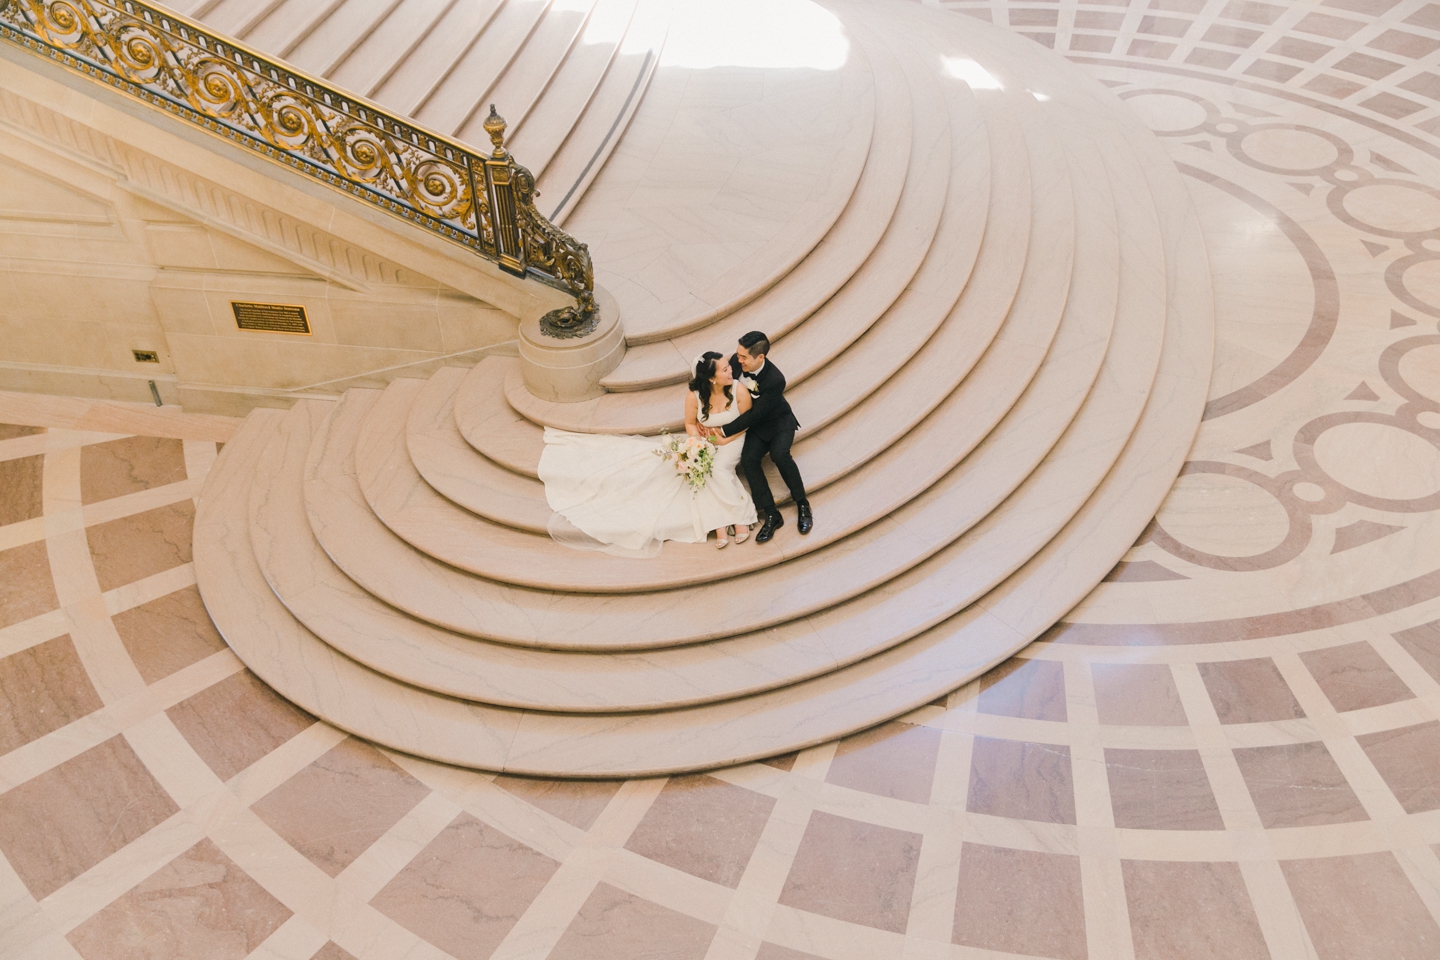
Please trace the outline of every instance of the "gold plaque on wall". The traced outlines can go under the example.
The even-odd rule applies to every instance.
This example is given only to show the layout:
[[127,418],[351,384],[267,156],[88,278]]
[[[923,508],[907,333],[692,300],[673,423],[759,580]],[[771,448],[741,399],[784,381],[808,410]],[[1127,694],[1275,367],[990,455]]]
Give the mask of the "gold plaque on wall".
[[289,305],[230,301],[238,329],[301,335],[311,334],[305,307],[301,305]]

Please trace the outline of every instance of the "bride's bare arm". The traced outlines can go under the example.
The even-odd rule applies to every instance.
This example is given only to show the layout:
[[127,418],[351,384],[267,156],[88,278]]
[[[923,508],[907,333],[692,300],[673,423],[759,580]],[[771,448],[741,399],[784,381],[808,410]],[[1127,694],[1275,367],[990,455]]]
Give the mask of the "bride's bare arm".
[[740,414],[746,413],[750,410],[754,400],[748,390],[742,385],[737,383],[736,387],[737,393],[738,410]]
[[685,430],[688,435],[697,436],[702,432],[698,420],[698,396],[691,390],[686,396],[685,407]]

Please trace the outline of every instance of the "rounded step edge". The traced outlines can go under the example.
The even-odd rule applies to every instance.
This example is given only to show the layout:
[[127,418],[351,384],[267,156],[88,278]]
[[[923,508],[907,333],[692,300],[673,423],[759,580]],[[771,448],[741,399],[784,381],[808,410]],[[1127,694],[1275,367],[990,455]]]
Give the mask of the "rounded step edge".
[[[214,496],[203,502],[197,522],[196,567],[203,595],[221,631],[259,677],[302,707],[348,731],[405,752],[463,766],[545,776],[580,777],[646,776],[710,768],[785,752],[838,737],[903,714],[974,678],[1037,636],[1068,609],[1069,595],[1031,597],[1022,590],[1025,582],[1076,581],[1081,575],[1072,557],[1051,556],[1011,577],[998,591],[997,610],[1018,612],[1014,626],[977,604],[914,641],[862,663],[865,672],[840,673],[774,694],[735,702],[679,727],[671,713],[618,718],[580,733],[557,724],[555,717],[484,708],[422,693],[378,675],[330,649],[296,622],[267,588],[254,595],[259,604],[235,603],[248,598],[242,590],[212,590],[217,574],[254,565],[246,528],[214,521],[225,512]],[[1153,416],[1148,403],[1141,429],[1171,443],[1128,445],[1131,472],[1154,479],[1153,461],[1176,448],[1174,424]],[[1119,552],[1092,563],[1096,582],[1127,549],[1134,536],[1120,541]],[[237,630],[256,605],[263,608],[258,630]],[[239,453],[249,433],[228,445],[225,453]],[[1137,530],[1149,521],[1149,511],[1129,525]],[[1124,526],[1111,514],[1104,529]],[[236,471],[232,479],[248,480],[250,472]]]
[[[880,225],[889,232],[910,221],[917,191],[902,180],[900,195],[886,198],[891,210],[888,225],[872,210],[864,194],[870,182],[862,180],[860,191],[824,240],[781,282],[750,303],[700,329],[641,346],[631,346],[619,367],[600,382],[609,391],[619,393],[643,391],[683,382],[689,377],[689,359],[702,350],[733,342],[750,329],[766,330],[774,346],[803,332],[835,311],[825,305],[853,278],[857,278],[884,235],[859,243],[852,234]],[[894,51],[912,92],[912,106],[919,117],[931,114],[946,118],[944,139],[932,149],[925,123],[913,124],[912,165],[943,162],[933,151],[943,148],[950,171],[944,202],[934,204],[942,219],[930,244],[940,255],[927,255],[911,287],[936,286],[931,276],[940,270],[940,285],[954,287],[957,296],[972,271],[990,209],[991,156],[982,106],[968,90],[942,93],[907,46]],[[827,352],[839,353],[846,341],[829,330],[822,336],[821,349],[813,351],[812,365],[822,365]],[[1023,167],[1029,165],[1013,152],[1003,162]],[[794,371],[797,385],[810,374],[807,368]],[[918,299],[908,287],[897,302]],[[845,271],[832,270],[831,260],[845,263]]]
[[[949,443],[935,444],[913,431],[880,456],[816,497],[817,516],[833,507],[843,519],[839,526],[822,523],[819,536],[777,541],[782,557],[762,557],[738,550],[718,560],[701,545],[675,544],[664,572],[628,560],[599,564],[594,556],[582,557],[548,542],[491,525],[449,504],[421,483],[392,436],[393,430],[368,429],[357,450],[358,472],[366,498],[382,521],[418,549],[446,563],[488,579],[532,588],[612,593],[670,589],[750,572],[826,547],[878,520],[941,480],[983,435],[979,430],[967,443],[947,424],[931,424],[949,435]],[[1047,257],[1037,282],[1017,296],[1015,307],[1022,315],[1054,316],[1058,322],[1070,291],[1070,274],[1054,270],[1054,259]],[[396,383],[385,391],[397,407],[383,398],[370,417],[373,422],[399,423],[399,404],[409,405],[414,395]],[[1093,363],[1071,361],[1061,376],[1084,376],[1083,370],[1098,370],[1104,341],[1089,345]],[[1113,243],[1113,211],[1097,210],[1098,221],[1087,217],[1082,229],[1099,222]],[[1079,325],[1113,321],[1113,312],[1079,312]],[[1065,341],[1089,336],[1079,326],[1066,331],[1062,325],[1060,336]],[[970,418],[965,428],[982,426],[987,430],[995,421]],[[1068,169],[1061,183],[1070,186]],[[1036,108],[1033,124],[1042,123]],[[1063,205],[1074,217],[1071,201]],[[1047,280],[1053,293],[1045,294]]]
[[[856,42],[850,50],[861,59],[869,82],[864,89],[842,94],[832,106],[850,117],[857,134],[846,139],[838,154],[840,162],[824,195],[809,202],[777,232],[736,265],[704,285],[688,291],[691,309],[669,318],[650,317],[633,308],[626,315],[626,346],[640,346],[701,328],[746,306],[783,281],[819,246],[857,198],[875,202],[867,211],[878,221],[871,226],[877,238],[891,221],[903,184],[893,183],[895,171],[909,168],[913,118],[904,77],[887,50]],[[625,285],[609,279],[602,263],[597,263],[596,280],[613,290]],[[586,232],[583,213],[573,232],[580,236]]]
[[551,513],[542,484],[538,480],[521,476],[490,461],[465,442],[454,420],[455,394],[470,371],[458,368],[442,368],[427,381],[412,405],[405,429],[406,450],[420,477],[440,495],[468,511],[489,520],[535,534],[547,535]]

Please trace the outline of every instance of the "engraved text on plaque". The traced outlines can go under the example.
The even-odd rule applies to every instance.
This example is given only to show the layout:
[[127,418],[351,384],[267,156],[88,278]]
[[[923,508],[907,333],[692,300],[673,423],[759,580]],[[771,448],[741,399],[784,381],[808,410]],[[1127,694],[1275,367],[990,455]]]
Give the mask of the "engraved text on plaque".
[[231,305],[238,329],[292,334],[309,335],[310,331],[305,306],[231,301]]

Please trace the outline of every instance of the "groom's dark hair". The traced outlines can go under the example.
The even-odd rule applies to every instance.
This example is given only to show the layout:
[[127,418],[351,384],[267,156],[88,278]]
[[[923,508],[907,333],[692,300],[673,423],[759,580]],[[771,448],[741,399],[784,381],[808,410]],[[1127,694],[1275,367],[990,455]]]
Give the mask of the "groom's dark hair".
[[771,345],[768,338],[764,333],[757,331],[751,331],[740,337],[738,342],[753,356],[767,356]]

